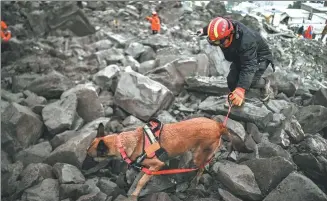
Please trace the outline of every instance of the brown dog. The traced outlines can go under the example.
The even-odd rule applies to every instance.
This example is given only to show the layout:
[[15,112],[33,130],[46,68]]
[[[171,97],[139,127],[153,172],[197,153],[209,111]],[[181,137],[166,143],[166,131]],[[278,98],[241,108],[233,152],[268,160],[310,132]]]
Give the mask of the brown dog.
[[[220,146],[221,142],[221,136],[224,135],[231,136],[223,124],[204,117],[199,117],[175,123],[165,124],[162,129],[159,142],[161,147],[165,149],[169,157],[174,157],[182,154],[188,151],[192,151],[194,164],[198,167],[203,167],[208,160],[211,159]],[[118,135],[117,134],[113,134],[105,136],[103,124],[100,124],[98,130],[98,134],[87,151],[88,155],[94,158],[103,157],[110,157],[115,156],[121,158],[121,154],[117,145],[119,139],[125,150],[127,155],[131,160],[135,160],[143,151],[143,128],[139,127],[135,130],[127,132],[123,132]],[[164,165],[165,163],[156,158],[147,158],[140,164],[143,166],[148,168],[152,171],[159,171]],[[144,185],[149,181],[152,175],[144,174],[139,181],[132,195],[133,198],[137,198]],[[245,146],[243,141],[239,138],[228,137],[234,149],[240,150],[243,148],[236,148]],[[197,184],[203,172],[204,168],[199,168],[196,178],[196,184]]]

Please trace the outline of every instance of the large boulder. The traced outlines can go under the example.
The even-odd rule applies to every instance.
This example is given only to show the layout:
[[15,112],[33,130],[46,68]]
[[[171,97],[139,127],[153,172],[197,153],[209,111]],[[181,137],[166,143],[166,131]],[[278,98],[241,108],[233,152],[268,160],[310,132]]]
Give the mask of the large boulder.
[[321,105],[325,107],[327,107],[327,88],[321,88],[320,90],[316,92],[312,98],[312,103],[316,105]]
[[294,172],[293,172],[286,177],[272,192],[268,194],[266,198],[262,201],[274,201],[278,200],[297,201],[326,201],[327,197],[325,193],[321,190],[320,190],[318,186],[314,184],[311,180],[304,176],[298,173]]
[[142,120],[147,121],[148,119],[159,111],[168,108],[174,98],[172,92],[160,83],[156,82],[145,76],[133,71],[129,72],[124,72],[122,73],[117,86],[114,97],[114,102],[120,107],[131,114]]
[[317,133],[327,126],[327,120],[326,122],[327,116],[327,108],[319,105],[311,105],[305,107],[299,108],[298,112],[295,115],[296,119],[298,120],[302,127],[304,132],[307,133],[313,134]]
[[16,103],[11,103],[4,111],[1,116],[1,138],[2,148],[9,153],[14,153],[20,149],[18,148],[26,148],[31,145],[36,143],[43,133],[43,123],[40,116],[32,112],[30,108],[20,105]]
[[27,201],[31,200],[40,201],[59,201],[59,184],[58,180],[50,178],[46,178],[48,179],[45,179],[38,184],[30,188],[26,189],[22,196],[22,201]]
[[186,81],[185,79],[187,85],[186,88],[191,91],[195,91],[219,95],[224,95],[229,93],[229,89],[227,85],[227,81],[226,78],[219,76],[221,77],[217,77],[197,76],[193,76],[191,77],[187,77]]

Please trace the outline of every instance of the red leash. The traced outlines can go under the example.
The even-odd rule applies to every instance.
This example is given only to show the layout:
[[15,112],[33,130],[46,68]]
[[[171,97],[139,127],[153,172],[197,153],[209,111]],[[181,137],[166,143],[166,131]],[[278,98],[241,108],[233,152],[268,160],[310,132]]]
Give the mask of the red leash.
[[233,93],[229,93],[227,97],[227,101],[229,105],[228,113],[227,114],[224,120],[223,124],[226,128],[227,124],[227,121],[229,117],[233,104],[230,100],[229,98],[232,94]]

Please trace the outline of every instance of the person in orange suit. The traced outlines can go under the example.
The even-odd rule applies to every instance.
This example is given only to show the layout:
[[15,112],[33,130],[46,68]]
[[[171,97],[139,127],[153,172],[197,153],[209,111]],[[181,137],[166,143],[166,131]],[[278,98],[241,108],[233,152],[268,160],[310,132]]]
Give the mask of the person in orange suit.
[[304,38],[308,39],[312,39],[313,30],[313,26],[311,24],[304,33]]
[[1,41],[7,42],[9,41],[11,37],[11,33],[8,29],[7,24],[3,21],[1,21]]
[[151,21],[151,26],[152,34],[157,34],[160,30],[160,20],[158,15],[157,12],[154,11],[152,14],[152,17],[146,17],[146,18],[150,23]]

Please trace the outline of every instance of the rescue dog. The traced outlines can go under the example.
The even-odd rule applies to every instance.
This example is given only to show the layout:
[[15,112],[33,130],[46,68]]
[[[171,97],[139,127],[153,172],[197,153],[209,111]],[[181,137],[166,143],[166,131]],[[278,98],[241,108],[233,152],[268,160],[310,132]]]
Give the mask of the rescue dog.
[[[214,155],[221,145],[221,139],[222,135],[226,135],[229,138],[231,149],[240,151],[244,150],[245,145],[241,138],[232,137],[225,126],[221,123],[211,119],[203,117],[199,117],[175,123],[165,124],[162,128],[159,140],[160,147],[162,147],[167,153],[169,158],[173,158],[186,152],[191,151],[193,155],[193,162],[199,169],[194,180],[197,185],[204,170],[204,166]],[[123,146],[127,155],[131,160],[135,160],[143,151],[144,132],[142,127],[139,127],[132,131],[124,132],[117,134],[105,135],[103,124],[99,124],[96,137],[91,144],[87,151],[88,155],[94,158],[106,158],[110,157],[122,159],[121,153],[117,145],[118,142]],[[153,158],[146,158],[142,161],[141,165],[148,168],[152,171],[158,171],[166,164],[155,157]],[[142,189],[153,175],[144,174],[139,181],[131,197],[136,200]]]

